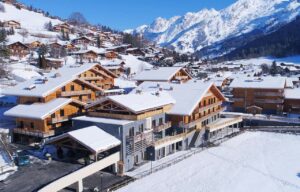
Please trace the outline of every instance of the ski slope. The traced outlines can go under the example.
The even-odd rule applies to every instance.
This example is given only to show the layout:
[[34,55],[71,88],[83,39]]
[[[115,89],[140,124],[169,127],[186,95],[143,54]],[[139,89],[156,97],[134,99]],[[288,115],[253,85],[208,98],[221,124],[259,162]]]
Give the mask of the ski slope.
[[192,191],[195,192],[251,192],[255,191],[260,192],[296,192],[300,191],[300,152],[299,148],[300,144],[300,136],[271,133],[255,132],[247,132],[226,142],[217,147],[209,149],[170,167],[162,170],[135,182],[119,190],[119,192],[124,192],[128,191],[133,192],[150,192],[157,191],[180,192]]

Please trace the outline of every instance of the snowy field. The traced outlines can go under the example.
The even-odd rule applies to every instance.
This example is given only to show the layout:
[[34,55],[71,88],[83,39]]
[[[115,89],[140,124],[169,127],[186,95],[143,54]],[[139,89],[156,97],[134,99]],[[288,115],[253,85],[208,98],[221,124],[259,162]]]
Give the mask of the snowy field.
[[300,192],[300,136],[273,133],[253,132],[247,132],[224,143],[221,146],[210,149],[195,155],[179,163],[137,181],[119,190],[119,192],[127,191],[134,192],[150,192],[157,191],[180,192],[192,191],[199,192],[251,192],[255,191],[260,192]]
[[274,60],[275,62],[276,60],[277,64],[283,63],[288,64],[300,65],[300,56],[299,55],[295,56],[294,56],[282,58],[262,57],[249,59],[241,60],[232,61],[233,63],[240,64],[248,65],[249,64],[255,64],[260,65],[264,63],[267,64],[272,64]]

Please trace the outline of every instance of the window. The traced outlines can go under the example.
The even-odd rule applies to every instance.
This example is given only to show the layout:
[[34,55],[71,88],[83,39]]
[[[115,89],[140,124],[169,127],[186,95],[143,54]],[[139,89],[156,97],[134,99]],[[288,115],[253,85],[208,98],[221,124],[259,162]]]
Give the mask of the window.
[[163,125],[163,118],[159,118],[159,125]]
[[30,126],[33,130],[34,126],[34,123],[32,122],[31,121]]
[[154,120],[152,120],[152,127],[156,127],[156,121]]
[[134,127],[131,127],[129,130],[129,135],[130,137],[134,136]]
[[74,85],[71,85],[71,91],[74,91],[75,90]]
[[213,98],[213,102],[216,103],[216,98]]
[[60,115],[61,117],[65,116],[64,110],[62,110],[64,109],[60,110]]
[[204,100],[203,105],[206,106],[206,100]]
[[51,116],[51,118],[56,118],[54,117],[56,116],[54,112]]
[[85,89],[84,85],[81,85],[81,89],[84,90]]
[[144,130],[144,127],[142,123],[139,127],[139,131],[141,134]]

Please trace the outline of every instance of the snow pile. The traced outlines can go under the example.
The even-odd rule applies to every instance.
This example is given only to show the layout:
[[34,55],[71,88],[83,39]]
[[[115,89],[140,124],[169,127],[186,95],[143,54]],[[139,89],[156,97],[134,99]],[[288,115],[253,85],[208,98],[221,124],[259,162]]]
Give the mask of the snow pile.
[[298,192],[300,189],[300,170],[299,166],[300,152],[298,148],[300,144],[300,136],[258,132],[248,132],[224,143],[217,147],[209,149],[170,167],[155,173],[131,184],[119,190],[120,192],[125,191],[137,192],[140,191],[160,191],[179,192],[194,191],[217,192],[241,192],[266,191],[279,192],[283,191],[288,192]]
[[[169,19],[158,18],[150,25],[146,26],[142,26],[133,31],[133,33],[142,33],[147,38],[156,42],[161,45],[169,46],[171,45],[175,47],[177,51],[186,52],[193,52],[202,48],[232,37],[238,36],[242,34],[248,33],[256,29],[267,31],[271,30],[281,25],[294,19],[299,15],[300,7],[299,1],[293,0],[239,0],[224,10],[217,11],[213,9],[209,10],[205,9],[195,13],[188,13],[180,17],[176,16]],[[127,32],[131,32],[129,29]]]

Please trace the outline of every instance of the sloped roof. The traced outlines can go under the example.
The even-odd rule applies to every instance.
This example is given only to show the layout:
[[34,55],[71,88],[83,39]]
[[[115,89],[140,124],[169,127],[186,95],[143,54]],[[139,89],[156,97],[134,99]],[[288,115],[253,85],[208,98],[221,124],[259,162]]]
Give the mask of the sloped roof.
[[220,97],[222,97],[221,99],[225,101],[225,97],[222,94],[215,86],[213,83],[206,82],[206,83],[199,81],[190,81],[190,82],[183,84],[176,84],[165,82],[145,82],[140,85],[136,88],[137,90],[150,91],[156,91],[160,89],[164,91],[166,91],[174,98],[176,102],[168,113],[170,114],[177,115],[191,115],[199,103],[207,93],[210,89],[214,87],[217,92],[219,92]]
[[[28,80],[17,85],[11,88],[6,89],[2,91],[2,94],[7,95],[20,96],[43,97],[44,97],[55,91],[57,89],[78,78],[78,74],[79,75],[84,72],[91,69],[97,65],[100,65],[98,64],[94,64],[86,63],[86,64],[78,66],[64,66],[56,70],[53,70],[51,73],[47,74],[43,77],[38,77]],[[47,82],[45,83],[42,82],[42,78],[47,78]],[[35,88],[31,89],[27,88],[32,87],[35,86]]]
[[134,77],[134,80],[141,81],[167,81],[171,80],[171,79],[176,73],[182,69],[184,69],[181,67],[160,67],[160,68],[148,70],[145,70],[140,73]]
[[46,103],[37,103],[29,105],[21,104],[14,107],[4,113],[5,116],[18,117],[34,119],[45,119],[45,118],[66,105],[71,103],[73,101],[72,99],[64,98],[58,98],[53,100]]
[[94,153],[98,153],[103,151],[108,150],[121,144],[120,140],[119,140],[113,136],[99,128],[95,126],[91,126],[89,127],[88,127],[72,131],[59,136],[53,138],[47,141],[46,144],[49,144],[54,142],[68,137],[75,140],[76,141],[86,147]]
[[159,92],[159,96],[155,93],[151,92],[143,92],[141,93],[135,93],[124,95],[108,96],[107,99],[117,103],[122,106],[130,110],[135,113],[137,113],[151,109],[152,109],[164,106],[170,104],[174,104],[175,100],[171,97],[169,93],[165,92]]

